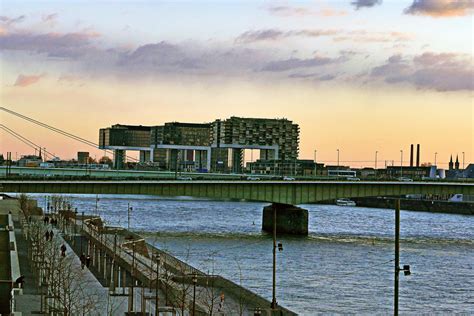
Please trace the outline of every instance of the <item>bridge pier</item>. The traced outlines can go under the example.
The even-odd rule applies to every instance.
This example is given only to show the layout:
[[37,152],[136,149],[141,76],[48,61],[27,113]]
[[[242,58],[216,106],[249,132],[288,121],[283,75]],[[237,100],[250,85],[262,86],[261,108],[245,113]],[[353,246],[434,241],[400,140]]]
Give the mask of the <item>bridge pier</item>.
[[111,279],[112,269],[112,258],[106,255],[106,259],[105,276],[105,285],[109,287],[111,283],[112,277]]
[[308,211],[293,205],[274,203],[263,208],[262,230],[268,232],[273,233],[273,228],[274,210],[276,207],[276,227],[277,233],[308,236]]
[[119,267],[117,263],[115,262],[113,262],[112,265],[112,274],[114,290],[115,292],[115,288],[119,286]]

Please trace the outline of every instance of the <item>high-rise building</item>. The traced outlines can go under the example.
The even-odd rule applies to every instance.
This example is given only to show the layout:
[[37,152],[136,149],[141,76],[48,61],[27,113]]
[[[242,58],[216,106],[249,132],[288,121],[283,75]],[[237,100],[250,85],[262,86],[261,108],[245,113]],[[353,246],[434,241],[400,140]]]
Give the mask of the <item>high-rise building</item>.
[[294,160],[298,158],[299,142],[299,126],[288,119],[269,119],[232,117],[225,120],[216,120],[211,123],[188,123],[172,122],[154,127],[122,125],[118,124],[108,128],[100,128],[99,143],[99,148],[106,149],[113,149],[115,153],[114,166],[119,169],[123,164],[125,150],[140,150],[141,161],[148,160],[153,162],[161,168],[169,170],[192,170],[232,172],[241,172],[243,167],[243,150],[248,149],[260,149],[260,160]]
[[87,164],[89,159],[89,152],[77,152],[77,160],[79,164]]

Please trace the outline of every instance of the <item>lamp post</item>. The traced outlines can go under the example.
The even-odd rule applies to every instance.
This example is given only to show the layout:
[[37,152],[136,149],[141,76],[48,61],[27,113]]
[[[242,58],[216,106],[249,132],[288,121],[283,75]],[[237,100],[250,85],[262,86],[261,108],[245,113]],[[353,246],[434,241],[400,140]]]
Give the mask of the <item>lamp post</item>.
[[437,154],[439,153],[435,152],[434,165],[435,166],[437,166]]
[[84,211],[82,211],[81,216],[81,233],[80,242],[81,256],[83,252],[82,243],[82,236],[84,229]]
[[463,171],[465,168],[465,152],[462,152],[463,158]]
[[160,263],[161,256],[160,253],[157,253],[156,257],[157,263],[156,275],[155,292],[155,315],[159,315],[159,298],[158,294],[159,290],[159,283]]
[[195,273],[194,273],[192,278],[193,288],[193,301],[192,312],[192,316],[195,316],[195,311],[196,295],[196,291],[197,277]]
[[339,170],[339,161],[340,151],[341,150],[337,149],[337,170]]
[[277,247],[276,240],[276,230],[277,210],[276,208],[273,204],[273,262],[272,283],[272,296],[271,309],[275,309],[277,305],[276,296],[276,251]]
[[411,273],[409,265],[404,265],[403,268],[400,268],[399,263],[399,255],[400,249],[399,245],[400,229],[400,199],[395,200],[395,251],[394,282],[394,316],[398,316],[399,289],[399,272],[403,271],[405,276],[409,276]]
[[403,175],[403,150],[400,150],[401,156],[400,172],[400,177],[404,176]]
[[317,150],[314,150],[314,164],[315,162],[314,171],[314,176],[316,176],[317,172],[317,159],[316,161],[317,154]]
[[377,175],[377,165],[378,151],[375,151],[375,170],[374,168],[375,178]]
[[131,212],[133,209],[134,208],[130,206],[130,201],[128,204],[128,224],[127,226],[129,231],[130,227],[130,220]]

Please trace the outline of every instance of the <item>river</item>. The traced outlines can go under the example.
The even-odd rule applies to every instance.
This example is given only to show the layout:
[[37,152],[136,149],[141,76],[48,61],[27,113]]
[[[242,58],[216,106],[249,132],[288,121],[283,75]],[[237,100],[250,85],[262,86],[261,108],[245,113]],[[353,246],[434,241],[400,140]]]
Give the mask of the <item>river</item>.
[[[309,237],[282,237],[277,240],[283,243],[283,251],[277,253],[277,302],[301,315],[313,315],[317,313],[346,314],[390,314],[393,309],[394,210],[324,205],[301,205],[309,211]],[[224,276],[246,287],[271,300],[272,290],[272,240],[270,235],[261,232],[262,209],[267,203],[228,201],[214,201],[186,198],[169,199],[150,196],[109,195],[99,197],[98,211],[108,224],[127,227],[127,204],[132,205],[130,228],[143,234],[149,242],[188,262],[203,271]],[[401,247],[400,264],[410,264],[412,273],[409,277],[400,273],[400,312],[404,314],[429,314],[474,313],[474,220],[473,216],[401,211]],[[96,195],[70,195],[73,206],[88,214],[96,212]],[[38,199],[39,206],[45,206],[45,195],[32,195]]]

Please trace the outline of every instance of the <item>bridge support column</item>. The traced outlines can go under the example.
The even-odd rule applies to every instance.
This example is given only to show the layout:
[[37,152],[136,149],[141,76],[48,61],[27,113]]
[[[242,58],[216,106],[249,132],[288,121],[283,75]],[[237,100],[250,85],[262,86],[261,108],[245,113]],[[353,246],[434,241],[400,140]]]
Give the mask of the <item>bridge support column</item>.
[[113,262],[112,265],[112,276],[113,280],[114,290],[115,292],[115,288],[119,286],[119,268],[118,264],[115,263],[117,262]]
[[275,207],[277,212],[276,225],[277,233],[297,235],[308,235],[308,211],[293,205],[274,203],[271,205],[264,207],[263,211],[262,230],[268,232],[273,232],[273,221],[274,209]]
[[106,259],[105,274],[105,278],[106,286],[110,286],[112,278],[111,279],[112,269],[112,258],[106,255]]

